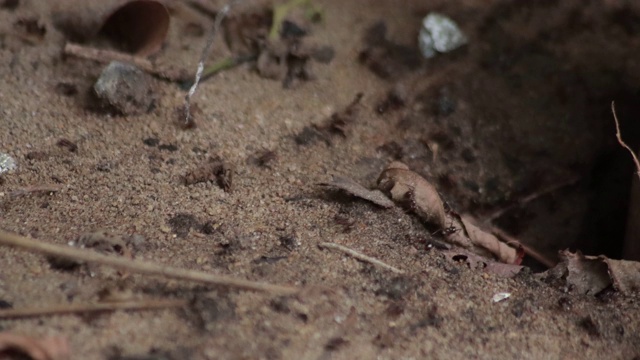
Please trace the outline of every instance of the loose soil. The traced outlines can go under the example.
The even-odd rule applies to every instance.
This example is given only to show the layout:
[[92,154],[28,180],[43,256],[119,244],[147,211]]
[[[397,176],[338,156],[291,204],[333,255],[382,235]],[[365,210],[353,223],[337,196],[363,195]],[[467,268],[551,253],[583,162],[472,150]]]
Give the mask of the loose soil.
[[[115,312],[0,321],[0,330],[37,336],[62,335],[69,339],[73,359],[165,358],[170,359],[241,359],[594,358],[629,359],[640,356],[640,306],[637,298],[608,291],[598,297],[577,295],[539,280],[533,273],[544,268],[528,259],[531,269],[511,279],[491,275],[445,258],[438,248],[427,246],[433,237],[416,217],[398,208],[387,209],[317,186],[339,173],[372,188],[380,172],[391,160],[400,160],[433,182],[451,207],[481,219],[533,193],[543,193],[533,201],[504,213],[495,223],[552,259],[561,248],[621,258],[632,162],[616,144],[609,102],[616,100],[624,133],[633,147],[640,138],[638,90],[640,83],[638,52],[640,6],[622,1],[544,1],[528,2],[480,0],[440,1],[320,1],[324,17],[305,41],[333,46],[336,56],[329,64],[313,63],[314,79],[284,89],[282,82],[261,78],[249,62],[204,81],[193,99],[200,109],[195,129],[183,129],[174,122],[185,95],[178,85],[154,79],[157,100],[148,115],[114,116],[92,108],[90,90],[104,65],[60,55],[66,38],[54,25],[53,11],[75,3],[23,0],[15,10],[0,8],[0,149],[18,160],[18,170],[3,177],[0,184],[0,228],[45,242],[64,244],[101,229],[136,239],[129,243],[136,259],[252,280],[301,287],[296,296],[280,297],[131,274],[127,276],[98,267],[63,268],[41,256],[0,248],[0,299],[16,308],[97,301],[106,288],[146,297],[191,299],[187,309]],[[166,45],[156,59],[161,62],[194,70],[206,37],[193,24],[209,29],[212,19],[182,3],[172,3],[172,22]],[[466,47],[427,61],[417,57],[417,35],[422,17],[430,11],[443,12],[458,22],[471,41]],[[364,93],[357,116],[329,135],[300,136],[306,129],[321,128],[333,114],[345,109],[359,93]],[[336,242],[406,271],[402,276],[318,247],[321,242]],[[215,159],[230,188],[214,180],[185,185],[185,175]],[[47,30],[42,40],[17,36],[17,20],[34,17]],[[51,184],[63,187],[58,193],[11,196],[18,189]],[[230,52],[219,40],[210,59],[220,59]],[[491,299],[497,292],[510,292],[511,298],[495,304]],[[386,25],[386,33],[368,31],[380,20]],[[242,11],[258,5],[246,0]]]

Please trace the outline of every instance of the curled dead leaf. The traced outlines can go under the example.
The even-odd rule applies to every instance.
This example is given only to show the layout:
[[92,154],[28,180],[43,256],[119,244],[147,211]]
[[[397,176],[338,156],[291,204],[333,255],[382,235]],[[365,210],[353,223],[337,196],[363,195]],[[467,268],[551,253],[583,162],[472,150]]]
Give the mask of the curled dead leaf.
[[408,207],[425,222],[437,228],[437,232],[441,233],[448,242],[471,250],[480,255],[496,258],[502,262],[509,264],[519,263],[521,259],[519,251],[502,242],[490,232],[481,229],[474,223],[470,217],[461,217],[453,211],[445,211],[444,203],[435,187],[420,175],[412,171],[403,163],[394,161],[383,171],[378,179],[378,188],[385,192],[389,193],[392,199]]
[[604,256],[585,256],[579,252],[573,253],[566,251],[561,251],[560,254],[562,261],[553,268],[542,274],[547,280],[556,281],[560,281],[562,285],[567,286],[578,294],[596,295],[611,286],[621,293],[625,294],[640,293],[640,262],[634,261],[610,259]]
[[499,240],[497,237],[489,232],[483,230],[474,224],[473,220],[467,216],[462,216],[460,219],[469,238],[473,244],[487,250],[502,262],[509,264],[513,264],[519,261],[519,257],[517,249],[513,248]]
[[394,203],[379,190],[370,190],[359,184],[352,179],[340,176],[333,176],[331,182],[321,183],[319,185],[337,188],[357,197],[364,199],[384,208],[390,208],[394,206]]
[[421,218],[426,222],[440,228],[444,228],[445,222],[445,214],[444,205],[435,187],[420,175],[412,171],[404,164],[400,162],[394,161],[382,172],[377,181],[379,189],[391,195],[392,200],[407,206]]
[[61,337],[49,337],[38,339],[6,332],[0,333],[0,358],[4,358],[4,355],[12,353],[20,353],[28,356],[34,360],[61,360],[68,359],[70,355],[70,351],[68,343],[66,339]]

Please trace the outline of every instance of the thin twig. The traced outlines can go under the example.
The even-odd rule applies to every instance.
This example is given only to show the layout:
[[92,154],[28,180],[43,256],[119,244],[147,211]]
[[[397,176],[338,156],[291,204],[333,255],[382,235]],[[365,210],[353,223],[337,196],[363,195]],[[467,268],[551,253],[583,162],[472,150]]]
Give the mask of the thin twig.
[[169,278],[198,282],[246,290],[259,291],[287,295],[296,293],[298,289],[291,287],[251,281],[220,275],[211,274],[203,272],[171,267],[164,265],[147,262],[129,260],[129,259],[107,256],[87,250],[78,249],[71,247],[44,243],[0,230],[0,245],[10,246],[31,252],[52,256],[109,266],[137,273],[162,276]]
[[64,49],[64,54],[95,61],[102,63],[107,63],[113,61],[117,61],[131,63],[144,71],[163,79],[176,82],[183,81],[186,75],[185,70],[170,68],[162,68],[155,66],[152,62],[145,58],[124,53],[112,50],[103,49],[99,49],[72,43],[66,43]]
[[217,33],[218,32],[222,22],[230,10],[231,6],[235,1],[232,0],[223,7],[216,15],[214,25],[210,32],[199,60],[193,84],[185,97],[185,124],[190,124],[191,122],[190,104],[191,98],[194,94],[201,79],[204,68],[204,63],[209,55]]
[[335,243],[324,242],[319,244],[320,247],[325,248],[337,250],[347,254],[359,260],[370,263],[374,265],[378,266],[399,274],[404,274],[404,271],[387,264],[379,260],[368,256],[346,247]]
[[64,189],[64,185],[53,184],[48,185],[37,185],[21,188],[13,191],[9,193],[9,197],[17,197],[29,194],[38,193],[52,193],[60,191]]
[[174,307],[181,307],[187,305],[189,301],[182,299],[163,300],[157,299],[150,300],[133,301],[91,304],[68,304],[58,305],[42,308],[34,308],[6,309],[0,310],[0,319],[33,317],[70,314],[122,310],[147,310]]
[[627,150],[628,150],[632,157],[635,164],[637,176],[640,178],[640,162],[637,157],[634,151],[623,141],[621,136],[620,127],[615,108],[615,103],[616,102],[612,101],[611,106],[614,119],[616,128],[616,136],[619,144]]

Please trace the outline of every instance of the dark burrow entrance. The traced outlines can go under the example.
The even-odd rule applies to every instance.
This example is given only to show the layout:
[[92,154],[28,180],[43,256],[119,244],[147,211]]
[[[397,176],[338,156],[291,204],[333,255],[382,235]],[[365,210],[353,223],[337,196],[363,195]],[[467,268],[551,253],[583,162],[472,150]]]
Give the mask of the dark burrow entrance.
[[442,194],[458,208],[491,222],[551,258],[556,258],[559,250],[568,249],[594,255],[603,254],[613,258],[640,259],[640,254],[625,248],[625,243],[631,184],[635,170],[631,155],[617,143],[611,102],[615,101],[624,139],[634,149],[640,149],[640,54],[634,45],[640,37],[640,7],[610,5],[600,1],[587,3],[576,1],[517,2],[505,1],[483,16],[459,15],[457,21],[475,22],[476,33],[466,50],[431,60],[423,79],[401,82],[394,92],[411,89],[414,104],[397,118],[394,142],[402,145],[396,156],[437,184]]

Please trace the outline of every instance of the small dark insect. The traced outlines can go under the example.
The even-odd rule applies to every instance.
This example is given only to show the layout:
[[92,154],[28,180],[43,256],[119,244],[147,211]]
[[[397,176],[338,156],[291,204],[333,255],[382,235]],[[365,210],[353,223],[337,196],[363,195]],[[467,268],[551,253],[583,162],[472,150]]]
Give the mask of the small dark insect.
[[58,146],[63,147],[70,151],[71,152],[76,152],[78,148],[78,146],[73,142],[67,139],[62,138],[64,139],[60,139],[57,143]]
[[356,222],[353,218],[352,220],[348,215],[341,213],[339,213],[334,216],[334,220],[336,224],[341,225],[343,228],[343,232],[346,233],[352,231],[355,226]]
[[449,227],[437,230],[430,235],[434,236],[435,235],[440,234],[443,236],[448,236],[457,232],[461,230],[461,229],[454,226],[449,226]]
[[275,151],[269,150],[265,150],[260,153],[256,159],[256,164],[261,167],[270,167],[269,163],[277,159],[277,155]]

